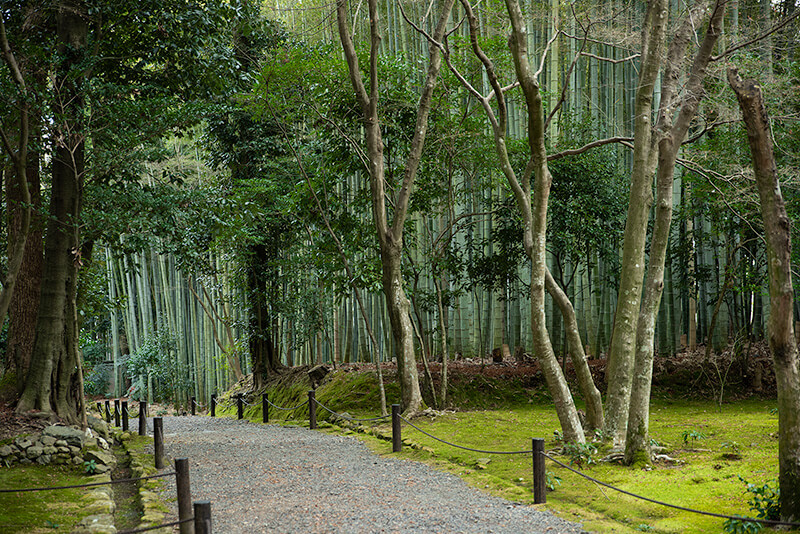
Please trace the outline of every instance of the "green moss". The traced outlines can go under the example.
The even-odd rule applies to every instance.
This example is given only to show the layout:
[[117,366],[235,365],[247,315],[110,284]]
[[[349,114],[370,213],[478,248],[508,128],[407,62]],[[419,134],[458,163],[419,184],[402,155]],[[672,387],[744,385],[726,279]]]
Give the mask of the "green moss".
[[[19,493],[0,493],[0,531],[5,534],[26,533],[70,533],[86,514],[80,498],[88,490],[82,489],[74,489]],[[7,488],[51,487],[86,483],[86,478],[77,469],[63,466],[16,466],[12,468],[0,469],[0,487]]]

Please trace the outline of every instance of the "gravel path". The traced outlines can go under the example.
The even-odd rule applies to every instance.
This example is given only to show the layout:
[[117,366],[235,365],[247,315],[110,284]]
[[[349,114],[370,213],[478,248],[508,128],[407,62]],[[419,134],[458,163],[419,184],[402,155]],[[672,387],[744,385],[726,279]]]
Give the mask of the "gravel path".
[[[193,417],[164,417],[165,449],[168,456],[189,458],[193,500],[211,500],[214,532],[222,534],[255,533],[376,533],[380,532],[423,533],[580,533],[582,527],[528,506],[515,504],[477,491],[456,476],[441,472],[420,463],[376,456],[355,438],[331,435],[303,428],[256,424],[225,418]],[[164,497],[174,499],[174,484],[168,484]]]

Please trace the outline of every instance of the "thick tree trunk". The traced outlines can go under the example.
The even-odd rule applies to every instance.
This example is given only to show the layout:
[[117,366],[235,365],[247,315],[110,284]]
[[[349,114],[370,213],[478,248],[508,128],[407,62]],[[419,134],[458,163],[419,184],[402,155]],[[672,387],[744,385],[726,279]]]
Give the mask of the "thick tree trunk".
[[652,142],[653,92],[660,68],[668,18],[668,2],[664,0],[649,0],[642,31],[642,47],[639,83],[635,99],[635,118],[633,164],[629,203],[623,243],[621,278],[608,361],[607,377],[608,385],[606,404],[605,435],[617,446],[621,446],[624,442],[628,418],[636,340],[636,329],[640,305],[645,263],[645,244],[650,210],[652,202],[652,180],[656,163],[656,152]]
[[752,80],[742,81],[734,67],[728,70],[728,80],[736,95],[741,107],[748,135],[766,235],[770,292],[769,343],[774,363],[778,394],[779,440],[779,476],[781,519],[788,521],[797,521],[800,517],[800,371],[798,367],[798,350],[794,333],[790,225],[780,188],[774,156],[769,122],[760,87]]
[[44,269],[39,313],[36,328],[36,338],[26,385],[17,407],[18,413],[36,409],[46,413],[53,413],[70,422],[79,422],[78,399],[84,394],[74,386],[81,382],[76,377],[76,353],[77,328],[73,311],[76,287],[77,271],[81,264],[81,256],[78,233],[84,172],[84,151],[82,79],[73,72],[81,62],[84,54],[88,31],[85,3],[66,0],[59,5],[57,21],[61,60],[55,85],[60,91],[55,116],[61,120],[55,126],[60,130],[54,139],[55,145],[52,167],[52,187],[49,219],[45,241]]
[[10,258],[19,239],[26,239],[25,246],[19,273],[10,299],[9,310],[10,323],[8,345],[8,353],[11,357],[16,378],[18,394],[22,392],[28,371],[33,350],[42,276],[43,253],[42,248],[43,237],[41,216],[38,215],[41,207],[39,164],[39,152],[29,151],[27,159],[27,179],[32,211],[27,236],[24,235],[25,220],[24,195],[17,184],[7,183],[7,209],[10,214],[8,254]]

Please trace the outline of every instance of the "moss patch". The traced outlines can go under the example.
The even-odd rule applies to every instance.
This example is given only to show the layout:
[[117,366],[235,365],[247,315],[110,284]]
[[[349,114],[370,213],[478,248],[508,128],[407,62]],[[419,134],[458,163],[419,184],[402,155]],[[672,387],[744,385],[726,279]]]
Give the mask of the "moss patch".
[[[81,498],[88,490],[84,488],[20,493],[0,493],[0,531],[5,534],[26,533],[34,534],[45,533],[69,533],[87,514],[81,503]],[[87,477],[74,468],[62,466],[37,466],[31,465],[0,469],[0,487],[5,488],[53,487],[86,483]]]

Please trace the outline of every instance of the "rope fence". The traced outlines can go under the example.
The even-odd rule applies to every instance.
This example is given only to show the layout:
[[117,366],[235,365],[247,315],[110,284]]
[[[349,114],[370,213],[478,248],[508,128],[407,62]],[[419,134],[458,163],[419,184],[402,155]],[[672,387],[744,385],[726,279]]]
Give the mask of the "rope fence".
[[[393,452],[400,452],[402,448],[402,437],[401,428],[403,423],[431,439],[452,447],[481,454],[498,455],[532,455],[534,504],[546,503],[546,478],[545,459],[596,484],[640,500],[686,512],[729,520],[758,523],[770,526],[800,527],[800,523],[747,517],[709,512],[672,504],[636,494],[601,481],[582,472],[564,463],[544,451],[545,440],[541,438],[532,438],[530,449],[511,451],[484,450],[454,443],[436,436],[424,430],[400,414],[400,406],[396,404],[392,405],[392,414],[373,418],[356,418],[337,412],[316,400],[314,390],[309,390],[308,399],[292,407],[280,407],[269,400],[267,394],[262,395],[263,423],[269,423],[269,408],[289,412],[308,406],[309,410],[309,428],[313,429],[317,428],[316,407],[318,406],[337,418],[352,422],[377,422],[392,418],[392,434]],[[226,408],[236,405],[238,418],[243,419],[243,406],[255,406],[245,400],[244,395],[238,394],[233,402],[221,403],[214,394],[210,400],[211,416],[215,417],[215,409],[219,404]],[[195,518],[184,518],[177,522],[145,529],[121,532],[120,534],[132,534],[169,526],[187,524]],[[99,485],[107,483],[94,483],[94,484],[53,488],[30,488],[19,490],[0,490],[0,493],[16,491],[33,491]],[[138,479],[121,480],[113,483],[119,483],[168,476],[176,473],[172,472]],[[154,418],[154,428],[156,436],[156,449],[158,452],[158,437],[161,418]],[[106,401],[106,417],[110,419],[110,405]],[[146,403],[140,403],[140,414],[147,409]],[[194,405],[201,405],[192,397],[192,415],[194,415]],[[127,406],[123,401],[122,414],[127,415]],[[196,534],[203,534],[211,530],[198,530],[195,526]],[[155,454],[157,463],[159,455]],[[115,404],[115,414],[118,409]],[[210,529],[210,514],[208,525]]]

